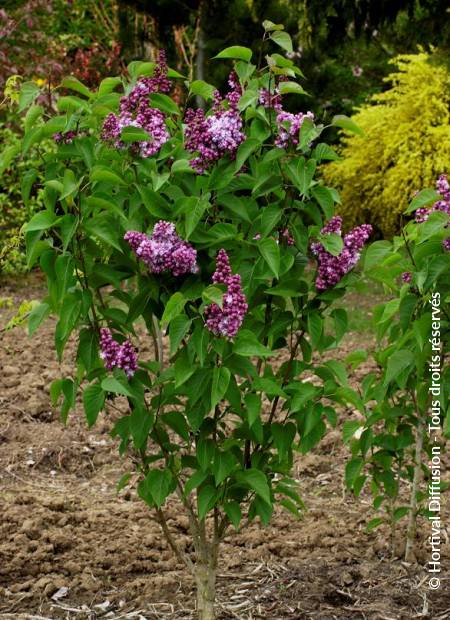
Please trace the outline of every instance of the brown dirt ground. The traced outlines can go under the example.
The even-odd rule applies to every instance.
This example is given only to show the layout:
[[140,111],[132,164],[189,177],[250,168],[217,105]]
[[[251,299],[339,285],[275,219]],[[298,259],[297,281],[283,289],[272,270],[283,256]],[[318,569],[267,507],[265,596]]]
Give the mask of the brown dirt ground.
[[[54,323],[50,318],[31,341],[22,327],[0,334],[0,619],[126,619],[193,618],[194,600],[193,585],[162,539],[159,528],[131,486],[117,495],[115,485],[127,468],[127,461],[118,459],[116,443],[108,436],[112,421],[104,416],[93,430],[88,430],[80,408],[70,415],[66,428],[60,423],[57,411],[51,408],[48,389],[51,379],[70,373],[70,353],[61,367],[55,360],[52,343]],[[219,570],[217,615],[221,619],[409,620],[413,618],[450,619],[450,558],[448,541],[443,547],[441,589],[429,591],[424,565],[430,552],[424,544],[429,533],[427,523],[420,526],[416,566],[390,559],[387,528],[366,534],[365,525],[372,515],[369,496],[364,493],[358,502],[343,491],[343,472],[347,455],[338,430],[331,430],[315,452],[297,460],[296,471],[308,509],[300,521],[285,513],[278,513],[270,527],[264,529],[256,523],[241,533],[230,536],[223,545]],[[11,297],[16,305],[23,299],[40,298],[44,290],[38,277],[19,283],[4,283],[0,290],[0,297]],[[188,545],[187,524],[175,501],[168,506],[169,524],[182,544]],[[370,343],[370,335],[350,334],[341,348],[340,356]],[[12,314],[11,307],[0,309],[0,330]],[[450,524],[449,506],[444,506],[444,523]],[[343,420],[356,414],[349,410],[340,413]],[[368,369],[363,367],[356,372],[361,375]]]

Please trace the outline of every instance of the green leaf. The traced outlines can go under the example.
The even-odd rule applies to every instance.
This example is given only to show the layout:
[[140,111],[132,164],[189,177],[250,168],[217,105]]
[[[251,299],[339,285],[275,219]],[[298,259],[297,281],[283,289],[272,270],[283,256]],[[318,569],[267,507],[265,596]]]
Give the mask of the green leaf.
[[435,211],[430,214],[425,222],[421,223],[418,229],[419,235],[418,233],[419,242],[422,243],[427,240],[434,235],[440,232],[448,223],[449,217],[447,213],[439,211]]
[[187,497],[195,489],[202,484],[207,477],[208,477],[208,473],[198,470],[197,469],[187,481],[184,487],[184,496]]
[[25,230],[27,233],[33,231],[38,231],[45,230],[51,228],[55,224],[58,219],[56,215],[48,211],[41,211],[33,216],[29,222],[26,226]]
[[66,423],[67,419],[68,413],[71,409],[75,407],[77,387],[77,384],[71,379],[64,379],[61,384],[62,388],[62,392],[64,396],[64,399],[61,410],[61,418],[64,424]]
[[284,25],[280,24],[276,24],[273,22],[269,20],[264,20],[262,24],[263,27],[266,32],[269,32],[279,30],[284,30]]
[[198,493],[197,504],[198,502],[198,516],[200,520],[203,520],[208,512],[213,508],[216,503],[218,494],[214,486],[210,485],[206,485],[202,487]]
[[240,170],[242,166],[252,153],[258,149],[261,145],[261,143],[258,139],[254,138],[248,138],[240,145],[236,154],[236,164],[235,168],[236,172]]
[[306,94],[306,91],[296,82],[290,81],[286,81],[288,82],[280,82],[279,86],[279,90],[282,95],[291,93],[300,94]]
[[238,46],[232,46],[223,50],[213,58],[218,59],[235,59],[250,62],[252,55],[252,50],[246,47]]
[[353,133],[357,134],[361,136],[365,136],[364,132],[352,119],[344,115],[335,115],[332,120],[332,125],[338,127],[342,128]]
[[244,400],[247,412],[247,420],[250,428],[258,420],[260,415],[262,403],[261,402],[261,395],[253,393],[248,393],[250,394],[246,394]]
[[258,242],[258,248],[265,261],[269,267],[273,274],[275,278],[279,278],[280,260],[280,251],[279,246],[274,239],[269,238],[265,238]]
[[172,482],[172,475],[169,470],[154,469],[148,473],[145,479],[145,485],[156,505],[159,509],[163,504],[170,493]]
[[260,343],[256,336],[251,330],[241,329],[236,338],[233,349],[233,353],[247,357],[257,356],[262,357],[267,357],[275,354],[270,349]]
[[426,188],[418,192],[414,197],[407,208],[406,213],[409,213],[427,205],[435,202],[441,198],[441,195],[435,190],[430,188]]
[[170,115],[180,115],[180,110],[176,103],[168,96],[164,94],[158,93],[153,93],[150,95],[150,99],[152,106]]
[[317,201],[321,207],[327,219],[331,219],[333,214],[333,210],[334,200],[333,195],[329,188],[321,185],[317,185],[311,188],[311,192],[313,196]]
[[216,450],[214,459],[213,468],[213,472],[215,479],[215,484],[220,485],[230,474],[233,470],[236,464],[236,462],[234,458],[230,452],[224,452]]
[[98,91],[98,97],[111,93],[118,86],[122,84],[122,81],[120,77],[107,77],[102,80],[99,86]]
[[236,530],[239,528],[240,522],[242,518],[242,515],[239,503],[235,501],[226,502],[226,503],[222,506],[228,518]]
[[208,201],[204,199],[200,198],[193,198],[193,208],[188,207],[185,217],[185,238],[188,240],[190,236],[194,231],[199,223],[203,215],[210,205]]
[[61,83],[61,87],[77,92],[82,95],[88,98],[92,98],[93,94],[87,87],[74,76],[70,76],[63,79]]
[[177,316],[181,314],[187,301],[181,292],[176,292],[171,296],[166,305],[164,311],[163,315],[161,319],[161,326],[170,324],[173,319]]
[[348,420],[344,422],[342,432],[343,438],[343,442],[346,444],[350,442],[354,437],[357,430],[361,428],[361,422],[354,420]]
[[96,166],[91,170],[90,177],[91,181],[96,182],[106,182],[111,183],[115,185],[126,185],[126,183],[118,174],[114,172],[110,169],[103,166]]
[[189,90],[190,94],[203,97],[206,101],[214,99],[214,93],[216,89],[214,86],[202,80],[194,80],[190,85]]
[[311,344],[314,349],[317,348],[322,336],[323,326],[323,320],[319,314],[315,313],[310,313],[307,317],[307,327],[309,335],[311,340]]
[[345,481],[347,488],[352,489],[353,485],[360,473],[363,465],[363,460],[360,457],[354,458],[347,463],[345,469]]
[[292,447],[296,433],[296,425],[290,422],[285,424],[280,424],[276,423],[271,425],[271,431],[275,446],[279,454],[280,461],[283,461],[288,455],[292,449]]
[[198,441],[196,453],[198,462],[200,466],[203,471],[207,471],[211,466],[216,449],[213,441],[209,439],[201,439]]
[[372,268],[377,267],[383,260],[392,250],[392,246],[391,242],[384,240],[376,241],[371,244],[366,251],[364,259],[364,269],[368,272],[369,276]]
[[102,380],[101,387],[105,392],[110,392],[128,397],[132,397],[132,393],[127,386],[114,377],[108,377]]
[[139,127],[129,126],[125,126],[122,130],[120,137],[121,141],[125,143],[144,142],[151,141],[151,137],[146,131]]
[[134,406],[129,421],[129,428],[133,439],[134,447],[138,450],[145,448],[149,433],[153,425],[154,417],[144,406]]
[[315,148],[313,152],[313,156],[317,161],[328,160],[333,161],[341,159],[334,149],[325,143],[319,143]]
[[92,427],[95,423],[100,412],[103,408],[105,400],[105,392],[99,384],[91,384],[83,391],[83,402],[86,419],[89,427]]
[[318,239],[325,249],[328,252],[334,256],[338,256],[342,252],[343,246],[343,240],[341,236],[335,233],[328,233],[328,234],[319,235]]
[[224,292],[220,287],[213,285],[209,285],[202,293],[202,299],[207,303],[213,303],[222,308],[223,300]]
[[292,42],[291,38],[289,34],[285,32],[277,30],[278,31],[273,31],[269,38],[282,48],[291,54],[293,51]]
[[185,349],[181,354],[177,358],[174,365],[175,381],[175,387],[178,388],[184,383],[192,376],[196,369],[194,364],[190,360]]
[[20,90],[18,106],[18,111],[19,113],[26,109],[37,97],[40,93],[40,90],[36,83],[32,81],[28,81],[23,83]]
[[171,171],[172,174],[179,173],[183,173],[196,174],[195,170],[194,169],[190,164],[188,159],[179,159],[181,160],[177,160],[172,164]]
[[50,311],[50,306],[46,303],[41,303],[33,307],[28,318],[28,335],[32,336],[45,319],[49,315]]
[[212,383],[211,398],[211,409],[213,409],[223,398],[228,388],[230,380],[231,374],[228,368],[222,366],[218,367],[216,366],[213,371]]
[[268,504],[271,505],[271,498],[270,489],[266,477],[262,471],[253,468],[238,472],[237,472],[235,476],[238,483],[252,490]]
[[114,220],[111,216],[105,214],[97,216],[90,220],[84,221],[84,228],[87,233],[96,237],[107,244],[122,252],[122,249],[119,240],[122,235],[118,232],[118,228]]
[[354,369],[355,369],[362,363],[367,360],[368,354],[365,350],[358,349],[347,355],[345,359],[345,363],[349,365]]
[[375,517],[368,522],[366,526],[366,531],[369,532],[374,529],[375,529],[384,523],[385,521],[383,518],[379,517]]
[[172,411],[162,415],[162,420],[183,439],[186,441],[189,441],[189,429],[188,425],[184,416],[181,412],[176,411]]
[[25,116],[24,123],[24,129],[27,133],[33,126],[38,119],[42,117],[44,110],[43,106],[39,105],[32,105],[28,110]]
[[180,314],[173,319],[170,324],[169,330],[170,344],[170,352],[172,356],[178,348],[182,340],[188,331],[191,325],[192,321],[184,314]]
[[410,350],[406,349],[401,349],[394,352],[388,359],[384,381],[384,385],[386,385],[396,378],[403,371],[407,368],[414,365],[415,359],[414,353]]

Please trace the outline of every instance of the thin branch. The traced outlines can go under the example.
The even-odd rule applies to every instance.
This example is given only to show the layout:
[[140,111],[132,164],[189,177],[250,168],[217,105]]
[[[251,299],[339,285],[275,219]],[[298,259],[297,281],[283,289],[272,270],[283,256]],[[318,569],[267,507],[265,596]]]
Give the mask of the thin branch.
[[172,535],[170,531],[164,514],[162,510],[156,507],[155,511],[159,522],[168,543],[179,561],[185,565],[189,569],[192,574],[194,574],[194,564],[190,558],[185,552],[180,549]]

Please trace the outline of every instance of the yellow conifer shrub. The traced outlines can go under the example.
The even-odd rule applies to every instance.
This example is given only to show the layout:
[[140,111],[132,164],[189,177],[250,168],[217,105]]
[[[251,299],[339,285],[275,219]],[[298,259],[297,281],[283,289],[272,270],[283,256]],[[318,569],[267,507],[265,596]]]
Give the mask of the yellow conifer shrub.
[[435,180],[441,173],[450,172],[450,74],[445,67],[433,61],[429,54],[421,52],[414,55],[400,55],[391,62],[399,69],[385,79],[393,84],[390,89],[372,97],[368,104],[360,108],[352,118],[365,132],[365,137],[345,131],[339,151],[343,159],[326,165],[323,169],[325,180],[340,190],[342,201],[340,209],[347,227],[366,222],[375,226],[386,238],[399,231],[402,212],[416,190],[434,185]]

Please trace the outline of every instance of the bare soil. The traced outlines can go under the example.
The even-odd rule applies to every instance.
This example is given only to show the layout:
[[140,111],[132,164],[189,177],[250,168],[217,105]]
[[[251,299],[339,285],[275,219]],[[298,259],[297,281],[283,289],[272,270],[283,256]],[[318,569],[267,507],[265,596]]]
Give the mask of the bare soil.
[[[109,436],[112,420],[105,416],[89,431],[80,406],[70,416],[66,427],[60,423],[58,411],[51,407],[48,388],[52,379],[71,374],[71,351],[60,366],[53,352],[54,321],[50,318],[31,341],[22,327],[0,333],[0,619],[96,619],[100,618],[181,619],[194,618],[195,599],[192,582],[173,556],[146,506],[137,498],[132,484],[117,495],[116,484],[122,474],[132,468],[126,458],[119,459],[116,442]],[[219,569],[217,615],[221,619],[409,620],[413,618],[450,619],[450,563],[448,538],[443,531],[441,587],[436,591],[429,590],[425,566],[431,552],[425,542],[432,529],[426,522],[420,524],[416,550],[417,564],[409,565],[400,560],[403,547],[400,539],[395,545],[396,558],[392,560],[387,527],[368,533],[364,528],[373,515],[370,496],[364,493],[358,501],[344,491],[343,474],[348,452],[342,445],[340,429],[331,430],[314,452],[296,460],[296,471],[308,509],[300,520],[280,511],[266,529],[255,523],[240,533],[230,535],[222,549]],[[5,283],[0,289],[0,297],[11,297],[16,307],[22,299],[41,298],[44,293],[41,281],[35,277],[21,283]],[[167,508],[169,523],[178,540],[188,548],[187,524],[175,500]],[[342,358],[351,350],[372,345],[370,333],[350,334],[337,354]],[[0,331],[12,315],[14,308],[0,308]],[[357,415],[353,410],[340,411],[340,423]],[[442,515],[445,525],[450,523],[449,508],[445,501]],[[355,299],[359,312],[373,302]],[[355,372],[354,381],[369,369],[364,365]]]

